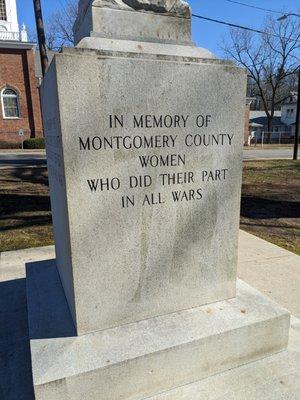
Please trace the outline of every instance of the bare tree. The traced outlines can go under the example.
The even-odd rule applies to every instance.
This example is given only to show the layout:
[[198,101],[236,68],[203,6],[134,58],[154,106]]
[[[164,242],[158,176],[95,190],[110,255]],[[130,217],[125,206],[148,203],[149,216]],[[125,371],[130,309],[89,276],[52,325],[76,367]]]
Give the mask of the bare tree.
[[230,29],[230,41],[225,44],[223,48],[227,56],[235,61],[239,66],[244,67],[247,71],[253,94],[259,96],[268,121],[269,140],[275,111],[282,102],[290,95],[290,91],[293,85],[293,80],[300,65],[300,18],[288,18],[279,22],[270,16],[266,20],[263,34],[257,39],[254,33],[240,29]]
[[[77,16],[78,10],[78,0],[63,0],[60,7],[53,12],[47,19],[45,23],[46,40],[46,44],[49,50],[58,51],[63,47],[70,47],[74,46],[74,41],[73,26]],[[35,42],[37,41],[36,32],[30,32],[29,34],[30,40]]]
[[53,12],[47,20],[46,24],[47,42],[48,48],[55,50],[60,50],[63,46],[67,47],[74,46],[74,41],[73,26],[77,16],[78,10],[78,0],[65,0],[62,4],[60,8]]

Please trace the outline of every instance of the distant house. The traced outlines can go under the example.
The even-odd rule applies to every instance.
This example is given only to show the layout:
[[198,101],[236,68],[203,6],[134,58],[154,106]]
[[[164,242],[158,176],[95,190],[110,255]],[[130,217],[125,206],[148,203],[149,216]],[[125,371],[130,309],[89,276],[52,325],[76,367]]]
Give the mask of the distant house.
[[29,42],[25,26],[19,27],[17,15],[16,0],[0,0],[0,148],[12,146],[16,146],[20,143],[19,130],[23,130],[26,138],[42,136],[43,132],[40,104],[39,91],[39,87],[41,80],[41,71],[39,58],[39,54],[36,50],[36,44]]
[[[265,111],[250,111],[250,127],[254,125],[255,124],[259,124],[261,128],[261,130],[267,132],[268,130],[268,122],[267,117]],[[274,115],[273,120],[272,132],[284,131],[286,130],[286,126],[281,120],[281,111],[275,111]]]
[[298,94],[295,92],[291,92],[291,96],[289,96],[287,100],[282,104],[281,111],[281,120],[289,129],[293,136],[295,134],[296,124],[297,104],[298,98]]
[[[290,97],[282,104],[280,111],[275,111],[274,116],[272,123],[271,134],[271,140],[278,143],[279,141],[288,143],[294,141],[296,122],[297,98],[297,93],[292,92]],[[268,120],[265,111],[250,111],[249,127],[250,135],[254,136],[259,143],[268,133]]]

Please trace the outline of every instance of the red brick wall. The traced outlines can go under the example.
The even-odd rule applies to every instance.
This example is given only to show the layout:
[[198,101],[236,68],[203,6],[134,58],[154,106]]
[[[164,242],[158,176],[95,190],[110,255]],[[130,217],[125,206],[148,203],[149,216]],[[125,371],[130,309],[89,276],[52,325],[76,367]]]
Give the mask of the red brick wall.
[[33,50],[21,49],[4,49],[0,48],[0,92],[4,87],[8,86],[16,90],[19,94],[20,118],[15,120],[8,120],[3,118],[2,106],[0,106],[0,146],[2,142],[20,142],[20,138],[18,134],[19,129],[23,128],[26,138],[33,137],[38,137],[43,135],[38,85],[38,81],[35,75],[34,53]]

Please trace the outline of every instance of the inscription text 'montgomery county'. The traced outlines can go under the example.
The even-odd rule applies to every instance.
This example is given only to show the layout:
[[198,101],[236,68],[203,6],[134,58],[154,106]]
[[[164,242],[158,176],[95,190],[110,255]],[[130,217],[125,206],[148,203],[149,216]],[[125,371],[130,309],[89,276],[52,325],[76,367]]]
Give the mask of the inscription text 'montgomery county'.
[[95,151],[104,150],[120,150],[143,149],[174,148],[182,139],[183,143],[186,147],[215,146],[231,145],[234,134],[227,134],[223,133],[217,134],[207,134],[187,134],[181,137],[177,135],[158,135],[144,136],[140,135],[130,136],[129,135],[123,136],[105,136],[79,137],[79,150],[84,151],[97,150]]

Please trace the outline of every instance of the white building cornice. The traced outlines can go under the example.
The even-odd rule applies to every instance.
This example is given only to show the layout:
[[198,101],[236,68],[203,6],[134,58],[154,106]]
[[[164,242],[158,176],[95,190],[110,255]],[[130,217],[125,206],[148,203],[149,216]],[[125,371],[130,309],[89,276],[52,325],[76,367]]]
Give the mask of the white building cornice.
[[6,9],[6,20],[0,20],[0,41],[16,41],[27,42],[28,38],[27,31],[25,25],[23,25],[20,31],[18,20],[16,0],[4,0]]

